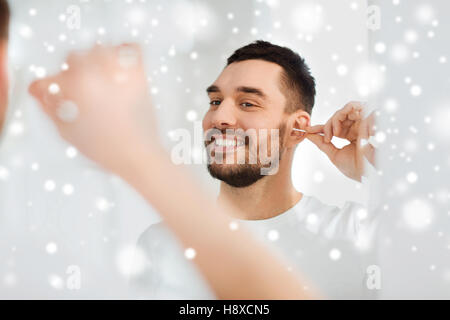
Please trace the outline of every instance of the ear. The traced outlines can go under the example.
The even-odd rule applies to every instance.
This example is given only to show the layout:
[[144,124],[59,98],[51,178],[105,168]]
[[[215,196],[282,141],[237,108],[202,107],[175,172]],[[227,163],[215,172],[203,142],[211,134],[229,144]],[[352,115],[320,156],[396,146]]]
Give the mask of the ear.
[[294,129],[301,129],[305,130],[306,128],[310,126],[311,121],[310,116],[306,111],[302,110],[298,110],[289,116],[286,125],[286,130],[287,130],[286,134],[285,147],[294,147],[305,139],[305,133],[293,130]]

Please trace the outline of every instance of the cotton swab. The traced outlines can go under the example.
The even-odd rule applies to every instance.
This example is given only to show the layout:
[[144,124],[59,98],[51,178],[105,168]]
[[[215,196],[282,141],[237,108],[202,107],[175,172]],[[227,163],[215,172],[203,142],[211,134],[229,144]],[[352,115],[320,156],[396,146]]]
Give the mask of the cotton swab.
[[[293,128],[293,130],[301,132],[307,133],[305,130],[301,129]],[[324,133],[315,133],[323,136],[324,136]]]

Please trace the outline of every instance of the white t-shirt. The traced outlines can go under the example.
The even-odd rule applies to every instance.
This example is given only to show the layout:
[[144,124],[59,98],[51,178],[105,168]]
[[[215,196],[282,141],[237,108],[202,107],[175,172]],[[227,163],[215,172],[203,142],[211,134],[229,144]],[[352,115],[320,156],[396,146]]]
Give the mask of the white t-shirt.
[[[372,299],[376,297],[376,290],[371,286],[366,284],[368,276],[367,268],[375,264],[371,236],[375,227],[363,206],[353,202],[348,202],[341,208],[323,203],[313,196],[303,195],[302,199],[293,207],[280,215],[265,220],[238,220],[238,226],[247,228],[270,247],[282,254],[290,263],[290,268],[296,268],[325,298],[336,299]],[[138,251],[145,257],[144,270],[130,280],[138,295],[137,298],[150,299],[216,299],[215,295],[192,261],[186,258],[182,246],[163,222],[150,226],[141,236],[138,243]]]

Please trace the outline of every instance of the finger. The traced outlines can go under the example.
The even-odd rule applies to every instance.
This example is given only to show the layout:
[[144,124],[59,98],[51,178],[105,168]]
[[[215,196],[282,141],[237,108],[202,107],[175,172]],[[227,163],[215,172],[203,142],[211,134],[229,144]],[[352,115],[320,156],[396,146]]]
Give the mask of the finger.
[[376,114],[374,110],[370,115],[366,118],[368,126],[369,135],[372,136],[376,134],[375,126],[376,124]]
[[351,109],[348,111],[354,110],[358,110],[360,111],[364,109],[362,103],[357,101],[352,101],[348,103],[343,107]]
[[329,160],[333,160],[335,154],[339,149],[336,148],[332,143],[328,143],[325,141],[325,137],[318,135],[310,134],[312,135],[308,135],[305,137],[313,143],[331,159]]
[[54,78],[50,77],[47,78],[38,80],[37,80],[31,83],[29,87],[29,93],[37,99],[41,104],[44,108],[45,112],[46,110],[52,95],[50,94],[49,89],[50,85],[54,83],[56,83]]
[[364,156],[373,166],[375,166],[376,156],[376,150],[371,144],[367,144],[363,147],[362,148],[362,152]]
[[337,113],[332,119],[332,131],[334,136],[339,136],[341,132],[342,127],[342,123],[341,121],[345,120],[346,116],[344,113]]
[[376,123],[375,112],[372,112],[369,116],[361,121],[360,130],[359,135],[360,133],[361,138],[367,139],[371,136],[374,136],[376,133],[375,127]]
[[370,136],[370,127],[369,123],[366,118],[365,120],[361,121],[361,123],[359,129],[359,138],[362,139],[368,139]]
[[308,132],[306,133],[323,133],[323,131],[324,125],[317,125],[309,127],[308,126],[305,130]]
[[[55,122],[59,121],[57,115],[57,111],[58,107],[63,100],[61,91],[60,78],[54,77],[50,77],[44,79],[35,81],[29,86],[29,90],[30,94],[36,98],[41,106],[44,112]],[[58,91],[55,90],[55,85],[58,89]]]
[[87,51],[72,51],[68,56],[66,60],[66,62],[71,70],[72,68],[72,66],[76,66],[80,64],[83,60],[84,61],[89,52]]
[[361,110],[357,109],[353,109],[348,115],[348,119],[351,120],[356,121],[361,119],[362,118],[361,114],[362,114]]
[[118,60],[119,64],[122,68],[133,68],[139,66],[142,62],[142,51],[141,47],[137,44],[133,43],[125,43],[115,47],[115,54]]
[[330,143],[333,135],[332,128],[332,123],[329,119],[325,125],[323,130],[325,139],[325,142]]
[[340,124],[348,118],[348,114],[352,112],[354,109],[354,104],[352,103],[348,103],[341,109],[335,112],[335,113],[331,118],[329,121],[331,121],[331,134],[330,141],[333,135],[338,136],[341,134],[342,130],[342,124]]

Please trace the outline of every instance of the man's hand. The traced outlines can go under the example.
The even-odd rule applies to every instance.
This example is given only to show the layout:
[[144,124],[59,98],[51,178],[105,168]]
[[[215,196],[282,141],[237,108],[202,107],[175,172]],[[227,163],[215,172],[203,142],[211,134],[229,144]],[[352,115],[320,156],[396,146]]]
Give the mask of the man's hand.
[[[332,116],[325,125],[318,125],[306,128],[307,133],[306,137],[323,151],[337,168],[345,175],[350,178],[360,182],[364,171],[364,163],[363,159],[364,155],[374,166],[375,162],[375,149],[367,141],[369,137],[374,135],[374,129],[375,117],[373,112],[366,118],[363,117],[364,109],[360,102],[350,102]],[[336,148],[331,142],[333,136],[348,140],[351,143],[340,149]],[[316,133],[323,133],[323,136]]]
[[67,60],[69,68],[57,75],[33,82],[30,87],[30,92],[40,103],[43,109],[56,125],[61,136],[76,147],[84,154],[102,166],[116,173],[127,166],[129,156],[137,147],[148,146],[156,141],[156,128],[153,110],[147,88],[147,82],[140,48],[136,45],[129,44],[113,47],[96,46],[86,53],[71,53]]

